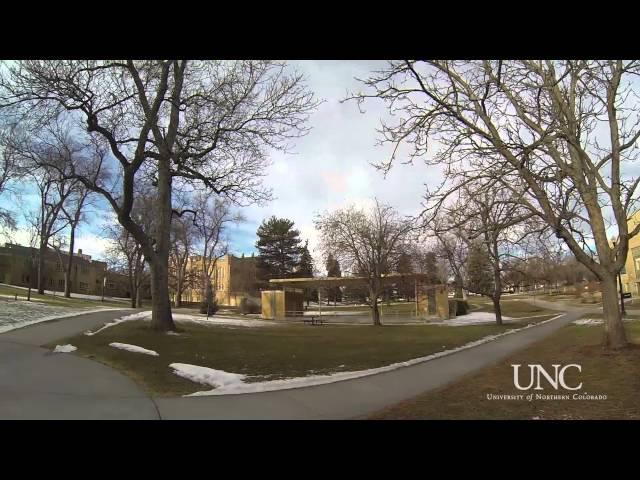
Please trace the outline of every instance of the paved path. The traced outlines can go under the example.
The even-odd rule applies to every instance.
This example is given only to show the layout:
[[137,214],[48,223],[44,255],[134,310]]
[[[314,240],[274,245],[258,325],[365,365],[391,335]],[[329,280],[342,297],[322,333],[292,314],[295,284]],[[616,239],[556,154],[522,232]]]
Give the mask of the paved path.
[[32,325],[0,335],[0,419],[158,419],[159,415],[154,402],[131,379],[102,364],[70,354],[53,353],[39,345],[93,328],[132,311],[122,310],[96,313]]
[[[115,419],[347,419],[365,416],[390,405],[451,382],[475,370],[494,363],[561,328],[591,309],[569,306],[566,314],[554,321],[505,336],[491,342],[417,365],[367,377],[304,388],[248,394],[202,397],[150,398],[127,377],[97,362],[67,354],[53,354],[38,345],[93,328],[121,315],[123,311],[112,311],[39,324],[0,335],[0,418],[60,419],[65,418],[92,419],[96,418]],[[565,307],[556,303],[535,300],[540,306],[556,309]]]

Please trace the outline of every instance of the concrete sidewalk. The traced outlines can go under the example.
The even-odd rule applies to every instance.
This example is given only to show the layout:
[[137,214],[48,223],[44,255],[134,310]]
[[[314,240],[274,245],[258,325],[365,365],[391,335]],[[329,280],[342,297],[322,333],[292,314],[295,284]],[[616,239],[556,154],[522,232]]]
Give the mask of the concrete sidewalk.
[[112,310],[36,324],[0,335],[0,419],[158,419],[159,415],[153,400],[128,377],[102,364],[70,354],[54,353],[38,346],[93,328],[133,311],[127,310],[116,311]]
[[[70,354],[54,354],[39,345],[95,328],[132,310],[102,312],[34,325],[0,335],[0,419],[296,419],[351,419],[365,416],[390,405],[451,382],[477,369],[490,365],[548,335],[582,315],[587,309],[572,308],[570,312],[551,322],[501,337],[493,341],[420,364],[380,374],[311,387],[249,394],[201,397],[151,398],[127,377],[104,365]],[[549,308],[560,308],[550,302],[545,302]]]

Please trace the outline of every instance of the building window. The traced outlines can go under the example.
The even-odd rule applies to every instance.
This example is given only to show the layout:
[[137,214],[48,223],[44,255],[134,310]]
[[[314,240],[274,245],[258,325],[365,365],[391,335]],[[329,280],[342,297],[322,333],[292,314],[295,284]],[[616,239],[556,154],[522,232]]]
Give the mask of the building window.
[[79,284],[79,290],[82,292],[86,292],[86,291],[88,287],[87,283],[81,282]]
[[64,279],[59,279],[58,284],[60,290],[63,290],[64,288]]

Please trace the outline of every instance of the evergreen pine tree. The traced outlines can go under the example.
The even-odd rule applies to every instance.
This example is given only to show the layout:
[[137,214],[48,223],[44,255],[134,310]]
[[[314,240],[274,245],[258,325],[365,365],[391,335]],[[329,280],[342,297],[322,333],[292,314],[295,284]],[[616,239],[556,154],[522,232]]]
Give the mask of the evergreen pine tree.
[[470,246],[467,264],[467,283],[470,291],[488,296],[492,296],[494,292],[494,283],[491,263],[487,252],[482,244],[478,243]]
[[[337,259],[329,252],[326,263],[327,276],[332,277],[342,277],[340,265]],[[335,303],[342,300],[342,293],[339,287],[332,287],[327,289],[327,300]]]
[[[301,250],[300,261],[296,272],[296,276],[302,278],[309,278],[314,276],[314,268],[313,259],[308,248],[308,240],[307,240]],[[308,307],[310,300],[317,300],[317,290],[315,289],[305,288],[304,296]]]
[[299,264],[302,251],[300,244],[299,231],[293,228],[294,222],[289,219],[272,217],[263,221],[257,231],[258,240],[256,246],[258,253],[257,267],[259,279],[266,283],[269,279],[291,277]]

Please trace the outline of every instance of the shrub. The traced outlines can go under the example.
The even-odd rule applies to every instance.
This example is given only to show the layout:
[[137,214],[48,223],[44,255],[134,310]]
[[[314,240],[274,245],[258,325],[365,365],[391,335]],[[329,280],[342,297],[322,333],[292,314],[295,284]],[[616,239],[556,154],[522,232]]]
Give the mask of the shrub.
[[454,298],[455,299],[449,299],[449,312],[455,312],[456,316],[462,315],[466,315],[469,311],[469,306],[466,300]]
[[249,314],[257,314],[261,313],[261,306],[260,302],[254,299],[247,297],[243,297],[240,303],[239,308],[240,313],[244,315]]
[[[202,314],[214,315],[219,309],[219,307],[216,300],[214,300],[209,303],[205,302],[201,302],[199,306],[199,312]],[[208,312],[207,311],[207,307],[209,307]]]

